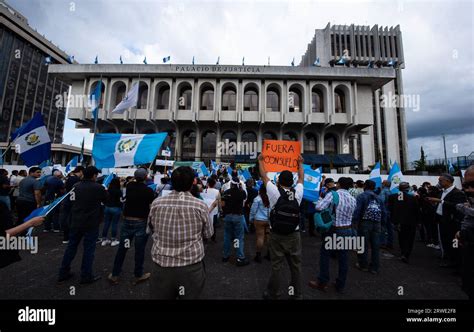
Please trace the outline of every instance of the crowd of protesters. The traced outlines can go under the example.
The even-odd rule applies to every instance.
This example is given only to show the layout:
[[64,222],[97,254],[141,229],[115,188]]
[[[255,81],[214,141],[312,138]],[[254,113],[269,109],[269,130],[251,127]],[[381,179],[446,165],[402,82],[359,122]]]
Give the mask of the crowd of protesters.
[[[160,299],[199,298],[205,284],[206,274],[204,262],[206,244],[209,240],[222,243],[222,262],[244,267],[252,261],[246,255],[246,234],[254,231],[256,240],[253,262],[261,265],[266,258],[271,264],[271,271],[263,299],[276,299],[282,297],[280,274],[284,263],[288,264],[291,276],[289,297],[295,299],[302,299],[302,254],[301,233],[306,232],[306,224],[310,237],[320,233],[323,239],[319,259],[319,275],[307,285],[320,291],[327,291],[330,285],[329,265],[332,257],[338,260],[338,274],[333,285],[337,292],[344,293],[349,267],[350,255],[357,255],[356,268],[375,275],[379,274],[381,250],[394,255],[398,253],[401,262],[410,264],[416,236],[441,257],[440,268],[450,268],[462,278],[463,289],[470,299],[474,299],[474,165],[466,170],[461,188],[455,188],[453,176],[442,174],[437,184],[424,183],[418,188],[402,181],[395,192],[390,190],[391,183],[385,180],[379,188],[373,180],[355,182],[350,177],[322,178],[318,201],[303,200],[303,159],[298,160],[298,180],[295,184],[291,171],[282,171],[275,180],[268,178],[259,155],[259,164],[252,173],[252,178],[244,181],[236,169],[221,168],[208,177],[200,177],[191,167],[179,166],[170,175],[162,175],[156,188],[149,187],[153,181],[147,169],[138,167],[133,177],[115,178],[105,188],[97,168],[79,166],[65,176],[58,168],[45,178],[38,167],[32,167],[27,171],[15,171],[9,176],[6,170],[0,170],[0,206],[2,218],[1,235],[24,235],[27,228],[44,224],[43,232],[62,233],[65,249],[58,275],[59,284],[72,278],[71,265],[82,241],[83,245],[80,283],[94,283],[102,277],[92,272],[96,246],[116,246],[117,250],[107,280],[113,285],[119,284],[126,253],[134,242],[134,284],[151,281],[151,297]],[[325,240],[334,235],[338,238],[362,237],[365,251],[356,254],[352,248],[327,249]],[[70,193],[67,198],[45,218],[39,217],[23,222],[36,208],[49,204],[66,193]],[[20,259],[17,253],[1,250],[0,268]],[[152,242],[151,257],[153,262],[151,271],[144,271],[145,251],[149,236]],[[332,220],[327,228],[317,227],[316,219],[321,218],[325,212]],[[217,239],[215,229],[223,223],[223,239]],[[398,249],[393,243],[398,238]]]

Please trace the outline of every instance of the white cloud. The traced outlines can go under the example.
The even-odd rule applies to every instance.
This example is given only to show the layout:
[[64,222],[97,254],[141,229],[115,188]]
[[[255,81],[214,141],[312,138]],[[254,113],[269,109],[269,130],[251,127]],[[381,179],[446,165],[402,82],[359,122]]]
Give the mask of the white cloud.
[[[450,129],[449,135],[455,135],[460,123],[466,124],[458,133],[465,134],[470,132],[469,120],[474,118],[473,80],[474,72],[473,55],[472,2],[466,1],[284,1],[156,1],[147,0],[103,1],[75,0],[75,11],[70,10],[71,0],[10,0],[11,4],[27,17],[30,24],[82,63],[92,63],[97,54],[101,63],[118,63],[120,54],[125,63],[141,63],[146,55],[148,63],[162,63],[162,57],[170,55],[173,63],[190,63],[194,55],[197,63],[214,63],[219,55],[223,64],[240,64],[244,55],[246,64],[266,64],[269,55],[272,65],[289,65],[293,57],[299,62],[314,34],[314,29],[324,28],[329,21],[333,24],[351,24],[389,26],[401,25],[407,67],[403,71],[405,94],[420,94],[422,109],[418,113],[406,112],[409,129],[410,144],[420,142],[431,145],[430,136],[441,134],[444,125]],[[65,142],[76,142],[76,131],[69,128],[65,133]],[[442,149],[433,145],[431,157],[442,157]],[[474,150],[472,141],[464,141],[466,150]]]

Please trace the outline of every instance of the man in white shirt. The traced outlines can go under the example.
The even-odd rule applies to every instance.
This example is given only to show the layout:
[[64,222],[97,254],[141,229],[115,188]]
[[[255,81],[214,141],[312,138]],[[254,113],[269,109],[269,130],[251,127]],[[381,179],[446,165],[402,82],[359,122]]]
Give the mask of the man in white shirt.
[[456,205],[462,203],[466,202],[466,198],[463,192],[454,186],[454,177],[449,174],[442,174],[439,178],[439,185],[444,189],[440,198],[426,198],[433,203],[438,203],[436,211],[436,217],[439,222],[438,226],[443,259],[445,260],[439,265],[442,267],[456,267],[460,265],[460,261],[459,248],[453,246],[453,240],[456,233],[460,230],[460,226],[463,215],[456,210]]
[[[291,273],[291,282],[288,291],[291,298],[298,299],[302,299],[301,282],[301,239],[299,231],[299,208],[295,214],[287,220],[295,219],[294,228],[292,232],[288,234],[282,234],[277,232],[276,222],[279,220],[270,218],[271,236],[268,244],[272,268],[272,272],[268,284],[267,289],[263,295],[263,299],[276,299],[281,295],[280,290],[280,271],[286,259]],[[298,206],[300,205],[303,195],[303,183],[304,179],[303,158],[299,155],[298,164],[298,182],[293,189],[293,174],[289,171],[284,171],[280,173],[277,185],[273,184],[268,177],[263,166],[263,154],[258,157],[260,174],[266,189],[270,204],[270,209],[276,212],[274,209],[282,194],[287,194],[286,200],[291,201],[296,200]]]

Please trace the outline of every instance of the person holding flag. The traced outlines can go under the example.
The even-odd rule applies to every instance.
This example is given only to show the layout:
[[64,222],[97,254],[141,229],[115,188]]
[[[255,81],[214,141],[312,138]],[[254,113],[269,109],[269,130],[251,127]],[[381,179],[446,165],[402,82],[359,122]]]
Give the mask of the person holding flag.
[[397,161],[396,163],[395,161],[390,170],[389,175],[387,180],[391,183],[390,190],[392,194],[397,193],[398,193],[398,185],[405,180],[403,180],[403,175],[399,167]]
[[[11,238],[23,234],[30,228],[39,226],[43,223],[45,218],[41,216],[36,217],[32,218],[26,222],[20,224],[13,228],[13,218],[11,212],[3,201],[0,201],[0,220],[3,222],[0,222],[0,238],[6,239],[10,237]],[[0,269],[5,267],[13,263],[17,262],[21,260],[21,258],[19,254],[19,250],[12,249],[8,250],[2,248],[0,251]]]
[[42,186],[39,180],[41,176],[41,168],[35,166],[30,168],[28,172],[28,176],[22,180],[19,184],[19,195],[16,204],[17,204],[18,218],[18,224],[22,224],[25,218],[31,214],[35,209],[41,207],[42,203]]
[[24,162],[27,167],[37,165],[46,160],[50,159],[51,155],[51,141],[46,127],[43,121],[42,113],[36,112],[32,119],[19,128],[11,134],[11,140],[13,143],[9,146],[14,146],[16,152],[20,154],[20,157]]

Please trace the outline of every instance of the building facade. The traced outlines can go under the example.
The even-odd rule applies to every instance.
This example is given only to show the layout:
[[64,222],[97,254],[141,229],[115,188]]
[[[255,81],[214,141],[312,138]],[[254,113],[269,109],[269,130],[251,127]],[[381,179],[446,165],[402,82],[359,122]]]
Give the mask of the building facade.
[[[403,110],[395,107],[381,107],[380,95],[391,92],[397,94],[402,92],[400,71],[403,66],[400,28],[383,29],[354,26],[332,26],[328,25],[324,30],[317,30],[299,66],[191,65],[182,64],[148,65],[121,64],[53,65],[49,66],[49,75],[72,85],[68,115],[78,128],[93,128],[94,122],[89,108],[79,101],[81,96],[88,96],[98,83],[103,81],[97,133],[138,133],[169,132],[163,148],[169,147],[175,160],[217,160],[228,161],[235,158],[219,149],[219,142],[253,142],[260,152],[263,139],[301,140],[302,153],[325,155],[350,154],[360,161],[360,168],[366,169],[379,160],[384,164],[397,161],[403,166],[406,161],[406,131]],[[123,114],[113,114],[112,111],[136,82],[140,82],[137,108],[129,109]]]
[[[27,24],[27,19],[5,2],[0,0],[0,144],[0,148],[5,149],[8,145],[10,134],[32,118],[34,112],[41,112],[52,143],[58,144],[62,143],[64,124],[66,116],[66,107],[56,107],[55,96],[67,94],[70,86],[61,80],[49,75],[46,57],[52,63],[64,64],[68,62],[68,55]],[[21,163],[17,154],[10,149],[3,160],[7,163]]]

